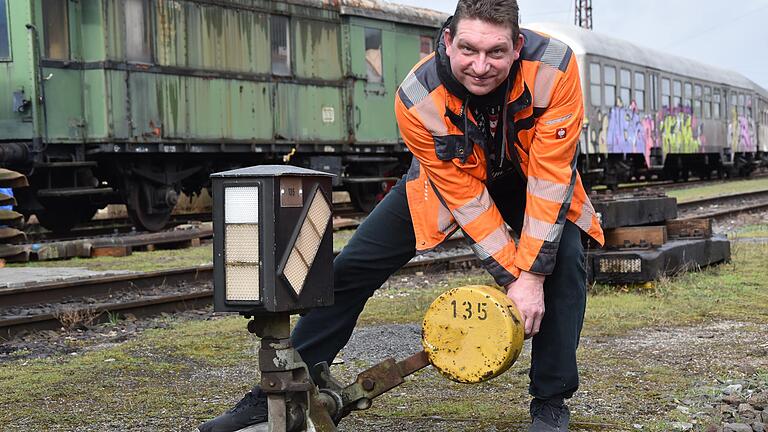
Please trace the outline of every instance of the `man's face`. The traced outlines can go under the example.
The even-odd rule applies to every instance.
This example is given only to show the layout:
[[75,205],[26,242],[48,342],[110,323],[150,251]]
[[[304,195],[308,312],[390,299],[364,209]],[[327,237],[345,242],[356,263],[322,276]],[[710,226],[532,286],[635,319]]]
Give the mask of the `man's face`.
[[451,69],[456,79],[472,94],[481,96],[489,93],[498,87],[506,78],[514,61],[518,59],[523,43],[523,36],[519,36],[517,41],[512,41],[512,30],[508,27],[476,19],[462,19],[457,23],[455,36],[447,28],[445,32],[446,52],[450,59]]

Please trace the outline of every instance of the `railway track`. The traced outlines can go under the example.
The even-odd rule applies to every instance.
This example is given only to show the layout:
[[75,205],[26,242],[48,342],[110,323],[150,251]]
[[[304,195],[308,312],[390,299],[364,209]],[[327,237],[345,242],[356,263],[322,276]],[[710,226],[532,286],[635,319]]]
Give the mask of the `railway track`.
[[715,219],[737,215],[741,213],[757,211],[768,209],[768,190],[750,192],[733,194],[687,201],[677,204],[678,210],[678,219],[687,220],[698,218],[715,218]]
[[[138,317],[205,307],[212,303],[212,265],[139,274],[131,274],[13,288],[0,289],[0,338],[10,338],[22,332],[56,329],[82,323],[73,322],[78,319],[88,324],[108,321],[115,314],[131,314]],[[412,260],[397,274],[431,273],[470,268],[478,264],[474,254],[467,250],[446,256]],[[179,291],[171,294],[162,294],[166,289]]]
[[601,186],[597,186],[591,190],[598,194],[607,194],[629,192],[639,190],[657,190],[661,192],[686,189],[713,185],[717,185],[735,181],[752,180],[768,177],[768,170],[762,170],[752,174],[750,177],[745,178],[723,179],[699,179],[682,182],[675,182],[671,180],[655,180],[643,182],[620,184],[614,192]]

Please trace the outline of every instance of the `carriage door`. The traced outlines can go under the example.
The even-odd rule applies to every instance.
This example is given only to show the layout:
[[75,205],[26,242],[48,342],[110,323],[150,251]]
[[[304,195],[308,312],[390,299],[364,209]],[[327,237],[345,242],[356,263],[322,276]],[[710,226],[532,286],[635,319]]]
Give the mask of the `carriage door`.
[[350,115],[350,129],[354,135],[356,144],[397,143],[397,135],[393,112],[394,93],[399,83],[396,82],[394,59],[394,33],[390,31],[391,23],[353,19],[350,29],[350,47],[352,74],[355,79],[354,83],[352,111]]
[[768,99],[760,98],[760,101],[757,119],[758,139],[758,151],[762,152],[764,158],[768,158]]
[[69,68],[72,61],[82,61],[80,42],[78,36],[80,31],[79,18],[83,2],[75,2],[56,0],[43,0],[41,4],[42,20],[42,29],[40,38],[43,70],[42,76],[47,127],[47,139],[53,141],[83,142],[86,134],[86,122],[84,115],[83,69],[79,68]]
[[25,28],[25,24],[31,23],[33,14],[30,2],[19,2],[8,0],[0,0],[0,77],[0,94],[5,95],[0,104],[0,130],[4,131],[0,139],[7,140],[29,141],[33,138],[41,135],[39,124],[42,110],[35,109],[38,105],[32,102],[38,99],[39,70],[36,66],[37,51],[28,52],[29,40],[34,36]]

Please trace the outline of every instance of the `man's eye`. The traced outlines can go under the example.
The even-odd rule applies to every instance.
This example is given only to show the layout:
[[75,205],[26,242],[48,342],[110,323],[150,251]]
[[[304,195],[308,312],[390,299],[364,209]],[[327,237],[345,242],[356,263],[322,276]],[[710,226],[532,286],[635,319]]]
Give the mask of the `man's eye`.
[[461,47],[461,52],[464,54],[470,54],[474,52],[474,50],[468,47]]

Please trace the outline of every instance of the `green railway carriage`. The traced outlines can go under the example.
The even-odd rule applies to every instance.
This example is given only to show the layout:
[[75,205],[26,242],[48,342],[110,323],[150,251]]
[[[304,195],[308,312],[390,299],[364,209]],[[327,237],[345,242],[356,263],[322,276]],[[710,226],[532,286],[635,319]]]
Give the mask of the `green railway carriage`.
[[156,230],[165,224],[180,192],[193,193],[207,186],[209,172],[246,165],[289,162],[338,174],[334,186],[348,189],[359,207],[370,206],[385,185],[407,165],[409,155],[398,135],[392,107],[396,87],[419,58],[432,51],[433,36],[446,17],[433,11],[368,0],[0,0],[0,165],[29,174],[31,186],[19,199],[19,209],[26,214],[36,213],[43,224],[60,231],[86,219],[106,203],[126,203],[137,225]]

